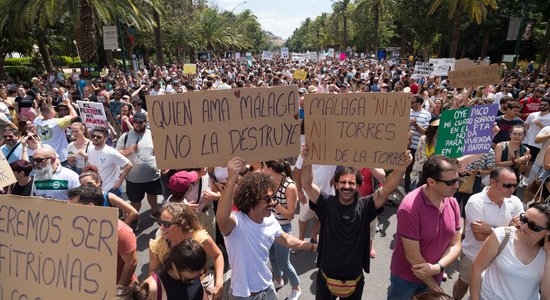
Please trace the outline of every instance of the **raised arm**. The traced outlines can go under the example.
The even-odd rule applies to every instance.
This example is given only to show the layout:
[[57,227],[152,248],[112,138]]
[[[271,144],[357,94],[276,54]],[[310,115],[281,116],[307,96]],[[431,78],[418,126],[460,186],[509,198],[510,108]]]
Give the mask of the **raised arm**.
[[233,202],[233,197],[235,186],[237,182],[239,174],[245,167],[245,161],[239,157],[235,157],[227,163],[228,174],[228,178],[220,199],[218,203],[216,218],[219,228],[221,232],[224,236],[228,236],[232,232],[236,225],[236,219],[231,214],[231,210]]
[[301,155],[303,159],[303,164],[301,174],[301,179],[302,187],[305,191],[311,201],[316,204],[320,195],[320,189],[313,182],[312,166],[309,160],[308,150],[306,144],[302,145]]
[[406,168],[412,161],[412,155],[408,149],[403,155],[404,159],[404,165],[402,170],[394,170],[386,179],[383,186],[376,191],[374,195],[374,204],[377,209],[383,206],[388,199],[388,198],[395,190],[399,185],[402,179],[404,174],[405,174]]

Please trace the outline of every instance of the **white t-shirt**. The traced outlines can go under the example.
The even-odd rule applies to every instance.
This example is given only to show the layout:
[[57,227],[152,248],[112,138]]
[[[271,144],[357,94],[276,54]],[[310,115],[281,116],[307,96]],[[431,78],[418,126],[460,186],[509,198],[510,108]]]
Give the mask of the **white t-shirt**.
[[41,197],[46,198],[50,198],[60,200],[68,200],[68,190],[79,187],[80,186],[79,175],[73,171],[60,165],[59,165],[53,174],[51,179],[47,180],[34,180],[32,190],[32,194]]
[[62,118],[54,118],[45,120],[41,117],[36,118],[34,122],[37,132],[41,139],[42,144],[46,144],[51,146],[57,153],[61,162],[65,161],[67,158],[68,152],[67,148],[68,144],[67,138],[65,134],[65,128],[71,125],[71,116],[66,116]]
[[540,111],[538,112],[534,112],[529,114],[524,124],[530,124],[525,137],[522,143],[535,147],[539,148],[543,145],[535,143],[535,139],[537,134],[542,130],[538,125],[532,123],[539,118],[543,125],[543,128],[550,125],[550,113],[542,116]]
[[[535,161],[535,164],[537,164],[540,166],[542,166],[544,161],[544,155],[547,149],[550,145],[550,139],[547,139],[542,145],[538,155]],[[545,127],[541,129],[537,135],[538,136],[545,136],[550,134],[550,126],[545,126]]]
[[269,250],[273,244],[276,237],[281,236],[282,232],[281,227],[273,215],[265,218],[261,224],[256,223],[249,218],[246,214],[239,212],[232,212],[232,215],[236,217],[237,223],[234,229],[228,236],[224,236],[225,243],[227,248],[228,256],[232,271],[231,288],[233,292],[233,296],[242,297],[248,297],[254,292],[262,291],[272,285],[272,274],[270,269],[267,264],[269,261]]
[[474,260],[483,243],[483,241],[476,240],[472,232],[471,225],[475,220],[480,220],[494,227],[508,226],[513,218],[524,212],[523,206],[521,200],[517,197],[513,195],[509,198],[505,198],[501,206],[500,207],[490,200],[487,194],[489,187],[486,187],[479,193],[472,195],[467,202],[465,209],[466,219],[464,229],[464,233],[465,237],[462,243],[462,251],[467,257]]
[[[497,257],[496,257],[482,275],[482,283],[480,295],[480,299],[485,300],[503,300],[514,299],[539,300],[539,290],[545,265],[545,254],[542,248],[532,262],[526,265],[521,262],[515,254],[514,245],[516,241],[516,228],[511,226],[511,231],[508,243]],[[493,230],[500,244],[503,240],[505,236],[505,227],[500,227]]]
[[102,181],[102,189],[104,193],[110,190],[118,179],[120,173],[120,169],[124,167],[130,161],[119,152],[113,148],[105,144],[102,149],[97,150],[95,146],[89,147],[88,152],[88,163],[97,167]]

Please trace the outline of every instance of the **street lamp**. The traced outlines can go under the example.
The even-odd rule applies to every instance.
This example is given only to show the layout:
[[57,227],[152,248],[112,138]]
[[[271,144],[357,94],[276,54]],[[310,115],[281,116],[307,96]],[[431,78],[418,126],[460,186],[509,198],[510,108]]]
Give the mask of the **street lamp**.
[[246,2],[248,1],[244,1],[240,3],[235,6],[229,13],[232,13],[235,9],[241,5],[248,3]]

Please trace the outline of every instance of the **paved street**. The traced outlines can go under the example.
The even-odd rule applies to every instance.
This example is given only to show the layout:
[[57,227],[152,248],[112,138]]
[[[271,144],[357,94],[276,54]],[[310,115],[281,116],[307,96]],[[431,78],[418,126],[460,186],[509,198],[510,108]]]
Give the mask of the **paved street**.
[[[377,234],[374,244],[377,252],[377,257],[371,260],[371,273],[366,275],[363,299],[386,299],[387,289],[389,285],[391,253],[395,245],[394,241],[396,228],[396,207],[386,205],[384,212],[380,217],[382,232]],[[291,255],[291,260],[299,275],[301,282],[302,296],[299,298],[303,300],[315,299],[314,295],[315,291],[315,281],[317,270],[314,264],[315,258],[314,254],[307,252],[303,252],[296,255]],[[147,202],[143,200],[143,206],[141,216],[140,214],[142,232],[141,230],[138,237],[139,263],[137,271],[140,281],[146,278],[148,267],[148,242],[150,238],[153,238],[158,227],[154,221],[149,218],[149,210],[145,211]],[[452,285],[458,274],[455,267],[446,268],[450,279],[443,283],[443,289],[450,295],[452,291]],[[290,288],[288,284],[278,292],[279,299],[285,299],[290,293]],[[292,222],[293,228],[293,234],[297,236],[298,221],[296,217]],[[229,280],[226,284],[226,292],[229,286]],[[227,292],[223,299],[226,299]]]

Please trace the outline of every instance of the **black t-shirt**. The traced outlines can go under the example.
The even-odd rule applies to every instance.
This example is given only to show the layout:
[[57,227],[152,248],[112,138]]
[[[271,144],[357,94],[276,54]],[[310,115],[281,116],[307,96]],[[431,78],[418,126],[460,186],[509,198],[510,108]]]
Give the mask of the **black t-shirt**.
[[[172,300],[202,300],[204,291],[199,278],[196,279],[190,282],[184,283],[182,281],[174,279],[167,274],[167,272],[157,272],[158,276],[162,283],[162,285],[167,296],[167,299]],[[157,291],[161,291],[157,287]]]
[[19,108],[30,108],[34,105],[33,104],[35,97],[33,92],[29,90],[26,96],[25,97],[21,97],[19,96],[15,98],[15,102],[18,104]]
[[12,186],[12,190],[11,194],[25,196],[31,196],[32,189],[33,183],[33,179],[31,179],[27,185],[23,186],[19,185],[19,183],[17,182]]
[[361,274],[363,268],[368,274],[370,265],[369,251],[370,249],[370,224],[383,209],[376,210],[372,195],[362,198],[350,205],[342,205],[338,200],[337,196],[329,196],[321,194],[316,205],[310,200],[309,205],[315,212],[319,219],[321,224],[319,241],[317,266],[329,277],[344,280],[350,280],[355,279]]

